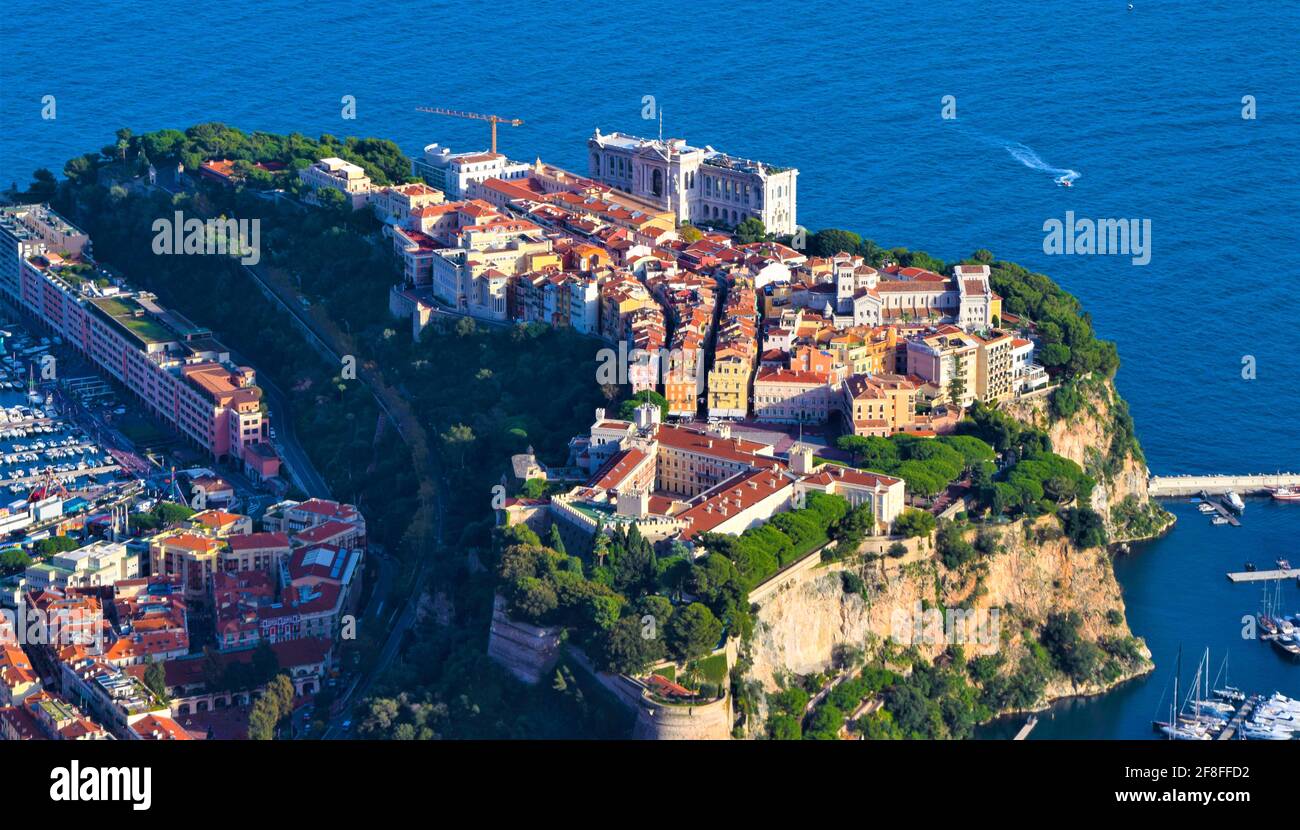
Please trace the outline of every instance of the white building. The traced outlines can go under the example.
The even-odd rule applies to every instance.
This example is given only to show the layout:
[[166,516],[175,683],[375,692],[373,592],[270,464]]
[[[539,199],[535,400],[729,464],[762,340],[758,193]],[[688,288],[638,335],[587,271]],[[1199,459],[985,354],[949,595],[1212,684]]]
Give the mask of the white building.
[[353,210],[359,209],[367,203],[372,189],[372,183],[362,167],[336,157],[327,157],[314,164],[299,171],[300,179],[312,189],[329,188],[342,192],[349,201]]
[[121,580],[139,577],[139,563],[137,557],[128,555],[125,544],[101,540],[76,550],[56,554],[47,561],[31,565],[26,570],[25,577],[28,588],[38,591],[50,588],[59,589],[110,586]]
[[681,139],[652,140],[616,132],[605,136],[597,129],[588,141],[590,177],[673,212],[679,221],[703,225],[713,222],[734,227],[749,216],[760,219],[769,232],[788,236],[796,231],[797,170],[734,157],[707,147],[692,147]]
[[450,149],[434,143],[425,147],[423,157],[412,161],[412,174],[422,178],[430,185],[446,194],[449,199],[455,200],[468,198],[471,185],[493,178],[506,180],[527,178],[532,168],[530,164],[509,160],[502,154],[484,151],[474,152],[452,153]]

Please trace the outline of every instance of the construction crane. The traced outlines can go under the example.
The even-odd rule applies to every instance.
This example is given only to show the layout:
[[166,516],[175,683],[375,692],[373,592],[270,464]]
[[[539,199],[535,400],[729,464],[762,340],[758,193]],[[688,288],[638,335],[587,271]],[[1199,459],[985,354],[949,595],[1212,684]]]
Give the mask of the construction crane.
[[434,107],[416,107],[417,111],[447,116],[488,121],[491,125],[491,154],[497,154],[497,123],[505,123],[510,126],[519,126],[524,123],[522,119],[500,117],[502,116],[460,111]]

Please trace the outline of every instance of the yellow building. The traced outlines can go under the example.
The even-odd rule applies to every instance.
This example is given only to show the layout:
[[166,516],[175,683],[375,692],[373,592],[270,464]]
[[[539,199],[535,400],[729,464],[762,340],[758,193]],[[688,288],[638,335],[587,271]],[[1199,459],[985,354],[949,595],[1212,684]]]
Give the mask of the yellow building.
[[752,352],[733,347],[723,347],[715,354],[714,364],[708,375],[708,411],[710,417],[744,418],[748,412],[749,399],[748,392],[754,368]]
[[891,374],[896,372],[896,354],[898,342],[897,329],[892,326],[881,326],[875,327],[857,326],[844,330],[827,329],[818,334],[817,340],[820,347],[834,354],[837,366],[843,366],[851,374]]
[[989,338],[976,338],[979,342],[975,396],[987,403],[991,403],[1011,395],[1014,391],[1013,378],[1013,339],[1009,334],[994,331]]
[[915,421],[916,384],[903,376],[894,374],[868,375],[854,374],[843,383],[842,414],[855,435],[884,437],[904,430]]

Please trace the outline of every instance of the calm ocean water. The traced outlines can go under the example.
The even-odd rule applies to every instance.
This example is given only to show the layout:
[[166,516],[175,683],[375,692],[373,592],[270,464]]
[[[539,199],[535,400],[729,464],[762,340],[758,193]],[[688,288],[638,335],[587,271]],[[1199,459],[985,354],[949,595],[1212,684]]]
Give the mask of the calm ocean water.
[[[981,247],[1051,275],[1081,298],[1103,336],[1117,340],[1123,364],[1118,380],[1155,473],[1300,470],[1300,334],[1294,257],[1298,242],[1300,62],[1290,37],[1300,23],[1297,4],[1269,2],[1086,2],[882,2],[865,11],[851,4],[751,2],[734,11],[666,11],[658,16],[621,4],[500,1],[488,7],[393,1],[377,12],[266,0],[242,8],[123,3],[89,13],[83,3],[57,2],[12,7],[0,41],[7,59],[0,108],[0,182],[26,181],[32,171],[109,143],[120,125],[141,131],[217,119],[248,129],[389,137],[414,156],[430,141],[466,150],[486,145],[487,125],[416,113],[421,104],[523,117],[525,126],[500,130],[503,151],[585,171],[585,140],[594,128],[654,134],[658,123],[641,119],[643,95],[655,96],[666,134],[799,169],[799,219],[808,228],[837,226],[953,260]],[[1283,666],[1264,646],[1235,640],[1240,616],[1258,609],[1258,591],[1226,584],[1221,573],[1246,559],[1299,558],[1300,510],[1252,502],[1241,529],[1212,528],[1183,506],[1177,531],[1118,564],[1134,630],[1152,645],[1160,670],[1099,701],[1071,706],[1040,726],[1035,736],[1144,737],[1180,642],[1190,651],[1233,644],[1234,674],[1243,684],[1300,694],[1300,667]],[[1049,257],[1042,252],[1043,222],[1071,210],[1081,217],[1151,219],[1151,264],[1134,267],[1127,257]],[[1051,172],[1017,160],[1018,155],[1082,174],[1071,190],[1054,187]],[[956,97],[957,120],[940,120],[940,98]],[[41,97],[57,96],[57,119],[41,120]],[[357,120],[339,118],[343,95],[356,96]],[[1245,95],[1257,100],[1257,120],[1240,118]],[[75,48],[51,48],[71,26],[77,33]],[[1257,379],[1240,377],[1246,355],[1255,360]],[[1293,611],[1300,611],[1300,593],[1288,586]]]

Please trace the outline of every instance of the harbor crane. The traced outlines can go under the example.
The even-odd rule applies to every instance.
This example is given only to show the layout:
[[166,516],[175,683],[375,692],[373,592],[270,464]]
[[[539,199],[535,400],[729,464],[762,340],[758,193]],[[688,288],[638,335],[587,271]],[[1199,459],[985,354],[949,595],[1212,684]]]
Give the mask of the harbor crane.
[[491,126],[491,154],[497,154],[497,123],[504,123],[510,126],[519,126],[524,123],[522,119],[502,117],[495,115],[461,111],[437,107],[416,107],[417,111],[447,116],[488,121]]

